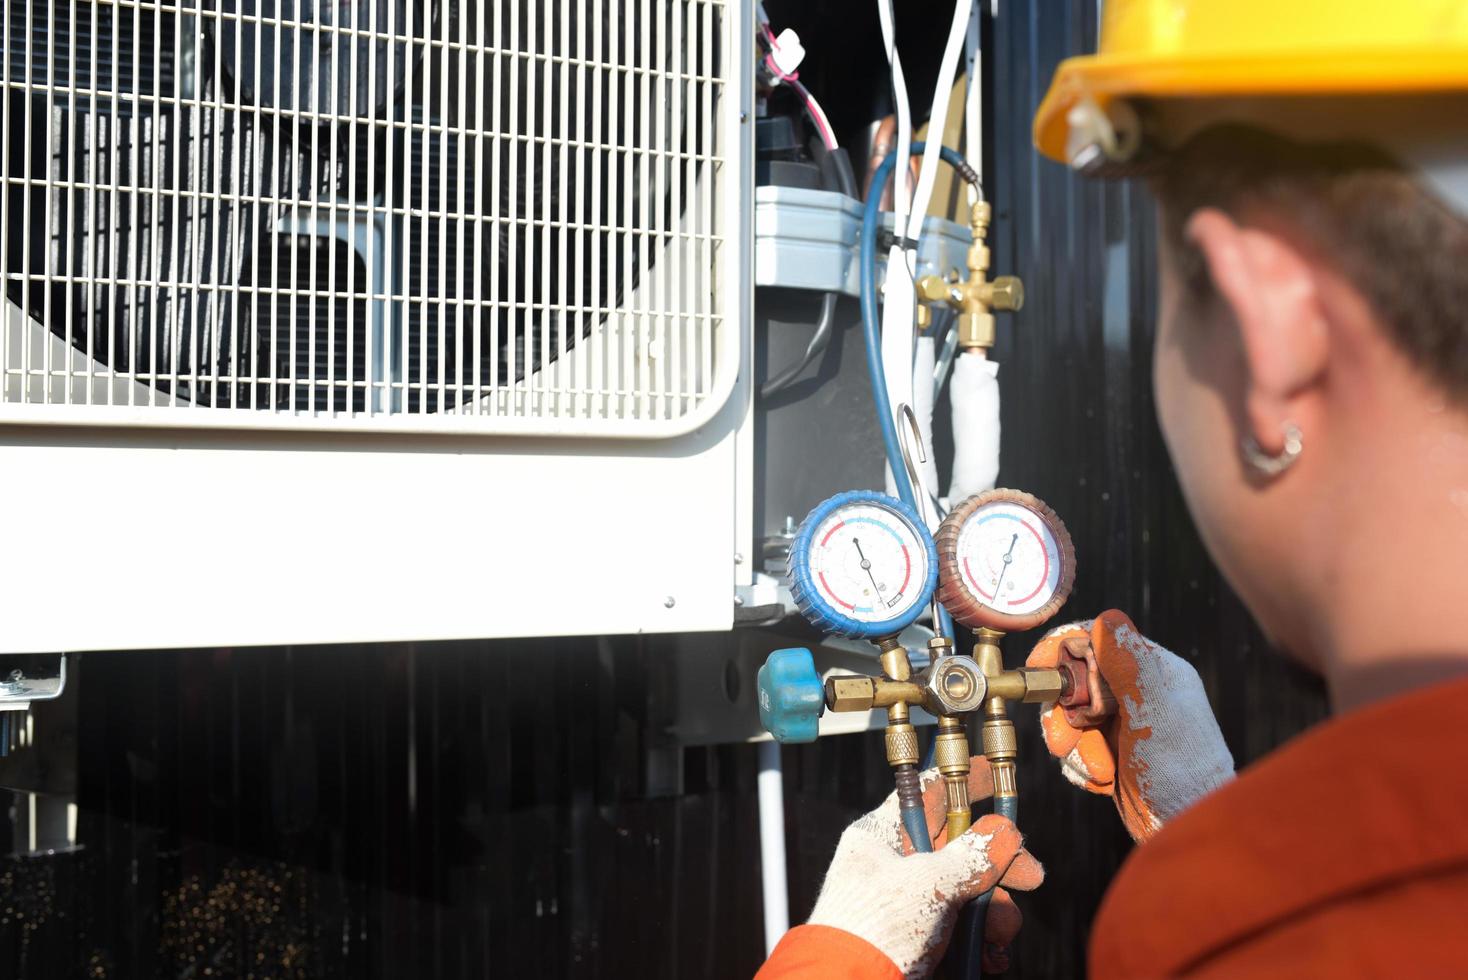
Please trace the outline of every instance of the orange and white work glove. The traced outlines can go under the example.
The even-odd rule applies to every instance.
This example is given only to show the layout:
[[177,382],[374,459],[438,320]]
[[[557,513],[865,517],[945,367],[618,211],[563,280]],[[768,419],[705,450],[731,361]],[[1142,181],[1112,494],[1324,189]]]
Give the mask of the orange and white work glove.
[[1038,643],[1026,661],[1029,667],[1057,667],[1066,639],[1090,637],[1090,660],[1109,686],[1116,703],[1116,714],[1096,728],[1079,729],[1068,722],[1064,708],[1052,703],[1042,707],[1042,725],[1048,750],[1059,759],[1065,778],[1091,792],[1112,796],[1126,828],[1137,842],[1151,838],[1167,821],[1234,776],[1234,765],[1196,670],[1181,658],[1142,636],[1127,615],[1113,609],[1091,621],[1075,623],[1052,630]]
[[[921,774],[929,828],[934,832],[933,853],[914,853],[901,824],[896,793],[890,794],[882,804],[850,825],[842,836],[808,923],[838,928],[862,938],[885,954],[906,978],[926,977],[936,967],[947,948],[960,907],[1001,882],[1012,889],[1032,890],[1043,881],[1043,866],[1022,847],[1022,837],[1011,821],[996,815],[985,816],[955,841],[945,840],[943,784],[935,769]],[[1007,945],[1020,928],[1019,912],[1002,888],[996,890],[986,922],[985,939],[992,944]],[[970,794],[975,800],[992,792],[992,782],[984,759],[976,758],[970,780]]]

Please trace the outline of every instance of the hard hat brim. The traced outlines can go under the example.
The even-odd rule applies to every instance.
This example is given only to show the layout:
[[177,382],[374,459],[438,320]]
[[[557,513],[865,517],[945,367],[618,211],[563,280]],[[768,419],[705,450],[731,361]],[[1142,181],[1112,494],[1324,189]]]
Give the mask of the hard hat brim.
[[1468,46],[1349,51],[1301,54],[1282,51],[1275,55],[1206,56],[1098,55],[1069,58],[1058,66],[1051,85],[1036,114],[1033,126],[1033,142],[1042,155],[1066,163],[1070,109],[1087,96],[1103,109],[1115,99],[1182,99],[1193,97],[1292,95],[1406,94],[1468,90]]

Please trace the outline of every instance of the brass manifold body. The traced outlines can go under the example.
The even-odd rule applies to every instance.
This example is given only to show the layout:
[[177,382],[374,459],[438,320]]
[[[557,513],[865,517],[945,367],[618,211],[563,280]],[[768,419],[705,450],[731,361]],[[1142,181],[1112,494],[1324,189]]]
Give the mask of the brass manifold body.
[[988,349],[994,345],[996,333],[994,311],[1016,311],[1022,308],[1024,300],[1023,282],[1016,276],[1001,276],[989,280],[990,253],[985,240],[993,211],[987,201],[980,200],[971,209],[970,227],[972,238],[967,257],[967,280],[953,281],[937,275],[924,276],[916,283],[918,298],[925,304],[945,304],[958,312],[958,345],[965,350]]
[[905,809],[922,806],[917,770],[920,759],[917,735],[910,718],[911,707],[921,707],[938,717],[934,762],[945,783],[947,833],[950,839],[966,831],[972,822],[968,786],[971,755],[962,716],[982,710],[981,741],[994,778],[995,796],[1015,796],[1016,735],[1004,701],[1053,702],[1061,697],[1063,680],[1060,670],[1042,668],[1004,669],[998,643],[1002,632],[980,628],[972,658],[952,654],[952,642],[940,636],[929,642],[930,666],[914,674],[906,651],[894,637],[879,643],[883,676],[846,675],[829,677],[824,685],[827,710],[846,712],[885,708],[888,713],[885,741],[887,760],[897,779],[900,805]]

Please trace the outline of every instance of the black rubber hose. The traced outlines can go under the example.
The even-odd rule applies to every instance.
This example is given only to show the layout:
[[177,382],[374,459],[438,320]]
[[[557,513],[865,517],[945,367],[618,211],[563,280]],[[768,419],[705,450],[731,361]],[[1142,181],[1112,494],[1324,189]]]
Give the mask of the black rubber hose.
[[827,349],[833,330],[838,296],[834,293],[826,293],[823,298],[822,305],[815,332],[812,336],[802,357],[796,362],[763,383],[760,389],[761,397],[768,398],[789,387],[811,362]]

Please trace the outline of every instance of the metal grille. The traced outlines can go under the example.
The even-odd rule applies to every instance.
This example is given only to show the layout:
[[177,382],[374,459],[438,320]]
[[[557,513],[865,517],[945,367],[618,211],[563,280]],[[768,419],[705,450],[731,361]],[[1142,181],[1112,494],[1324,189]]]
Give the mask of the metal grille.
[[737,146],[738,100],[727,80],[734,22],[723,0],[179,0],[5,0],[0,135],[3,139],[0,259],[9,305],[0,346],[0,420],[649,435],[681,432],[722,402],[738,369],[737,325],[729,315],[740,250],[722,248],[739,176],[725,145]]

